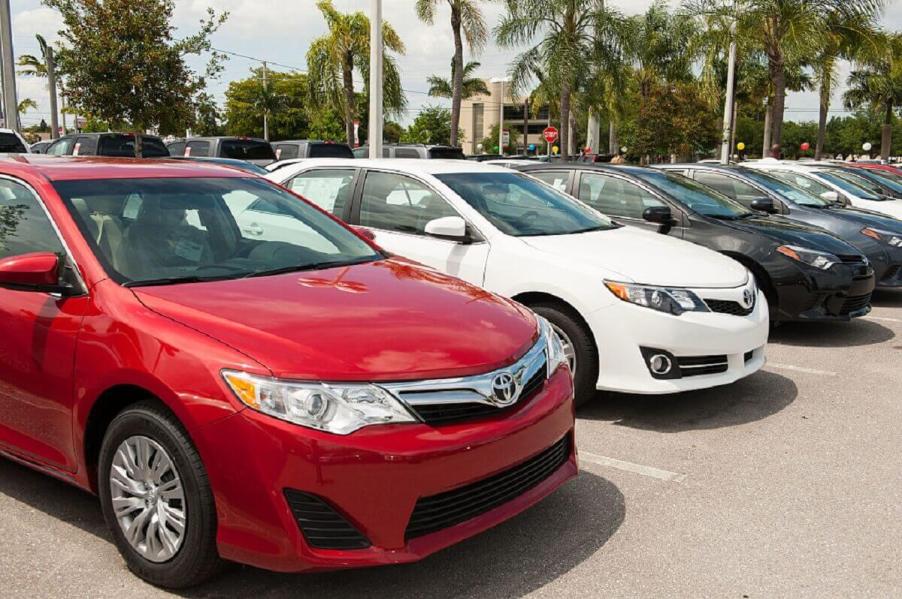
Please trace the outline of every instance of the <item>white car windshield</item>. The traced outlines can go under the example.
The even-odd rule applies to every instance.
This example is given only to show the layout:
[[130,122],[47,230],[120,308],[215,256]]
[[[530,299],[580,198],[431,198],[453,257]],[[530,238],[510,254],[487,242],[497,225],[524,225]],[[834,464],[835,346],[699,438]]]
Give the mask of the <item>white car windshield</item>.
[[616,228],[615,224],[608,218],[562,193],[536,180],[517,173],[493,172],[461,173],[435,175],[439,180],[450,188],[502,232],[512,236],[541,236],[574,234]]

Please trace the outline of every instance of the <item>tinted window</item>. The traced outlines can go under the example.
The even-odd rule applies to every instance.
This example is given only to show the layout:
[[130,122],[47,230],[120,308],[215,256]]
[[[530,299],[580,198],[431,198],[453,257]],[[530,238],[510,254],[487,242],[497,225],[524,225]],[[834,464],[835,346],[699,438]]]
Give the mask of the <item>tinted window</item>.
[[428,150],[429,158],[436,159],[456,159],[465,160],[466,158],[463,152],[460,148],[432,148]]
[[[303,270],[376,260],[382,256],[340,224],[284,190],[258,178],[161,178],[76,181],[57,181],[54,185],[94,250],[111,275],[120,282],[136,284],[154,282],[165,284],[189,280],[230,279],[265,273],[278,269]],[[117,234],[114,242],[100,243],[96,235],[95,215],[100,215]],[[257,219],[249,208],[254,204],[268,207],[281,217],[274,223]]]
[[487,173],[461,173],[435,175],[439,179],[501,231],[512,236],[527,236],[572,234],[616,227],[610,220],[569,197],[540,182],[519,173],[491,172]]
[[878,171],[870,170],[863,171],[858,171],[857,175],[874,183],[888,188],[897,194],[902,193],[902,182],[897,181],[886,177],[882,177]]
[[73,150],[73,154],[88,156],[96,155],[98,145],[97,138],[92,136],[79,136],[76,140],[76,144]]
[[579,199],[599,211],[610,216],[617,216],[629,218],[642,219],[645,208],[654,207],[667,205],[650,193],[635,184],[620,178],[594,173],[582,173],[578,195]]
[[738,201],[744,205],[749,206],[754,199],[760,198],[763,194],[752,186],[724,174],[707,171],[695,171],[694,175],[694,179],[702,184],[712,188],[730,198]]
[[167,146],[171,156],[184,156],[185,152],[186,144],[185,142],[175,142]]
[[74,137],[64,137],[59,139],[50,146],[47,151],[47,154],[54,155],[68,155],[74,144]]
[[4,258],[34,252],[46,252],[63,253],[63,248],[49,219],[35,197],[26,187],[8,180],[0,180],[0,257]]
[[275,154],[271,145],[265,141],[261,141],[245,139],[224,139],[220,143],[219,155],[223,157],[248,160],[275,160]]
[[420,153],[416,149],[410,148],[395,148],[395,157],[399,158],[420,159],[421,157]]
[[210,141],[191,141],[187,142],[185,155],[192,157],[209,157],[210,153]]
[[755,181],[770,191],[777,194],[782,198],[800,205],[816,207],[822,207],[830,205],[830,202],[819,197],[819,193],[830,190],[825,189],[821,192],[815,193],[793,185],[770,174],[766,174],[762,172],[749,169],[743,169],[743,175]]
[[529,172],[528,174],[550,185],[561,192],[566,192],[570,174],[569,171],[557,170],[559,171],[535,172]]
[[635,170],[633,174],[644,182],[668,195],[690,209],[700,214],[711,217],[728,219],[752,216],[752,212],[740,204],[712,189],[696,182],[681,175],[651,169]]
[[872,184],[866,180],[853,176],[843,176],[846,174],[832,170],[816,171],[819,176],[846,192],[861,198],[869,200],[882,200],[882,190],[877,186]]
[[291,180],[288,185],[290,189],[327,211],[340,218],[344,215],[345,208],[350,201],[353,190],[352,184],[354,176],[354,170],[315,170],[300,174]]
[[833,192],[835,190],[804,174],[791,171],[776,170],[767,171],[768,176],[784,182],[812,195],[820,197],[821,194]]
[[0,153],[26,153],[27,149],[18,136],[11,133],[4,133],[0,133]]
[[424,234],[425,225],[431,220],[449,216],[457,216],[457,212],[450,207],[445,200],[421,182],[406,176],[391,173],[369,172],[366,177],[360,209],[359,221],[361,225],[385,230],[416,234]]
[[[135,139],[134,135],[124,135],[110,134],[112,135],[101,135],[96,155],[118,157],[135,157]],[[142,136],[142,157],[148,158],[157,157],[167,157],[170,155],[165,146],[159,138],[150,136]]]
[[299,154],[299,149],[297,145],[293,144],[277,144],[272,146],[277,160],[285,160],[297,158]]
[[342,158],[354,158],[355,156],[350,147],[345,144],[317,143],[313,143],[308,146],[308,157],[313,158],[323,158],[327,157]]

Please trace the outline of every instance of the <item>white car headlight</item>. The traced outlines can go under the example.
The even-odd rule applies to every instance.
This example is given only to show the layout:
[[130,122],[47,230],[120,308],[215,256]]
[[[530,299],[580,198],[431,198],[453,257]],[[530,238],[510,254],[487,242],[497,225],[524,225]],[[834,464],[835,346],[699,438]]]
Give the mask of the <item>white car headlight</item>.
[[536,315],[539,325],[540,334],[545,341],[545,345],[547,364],[547,374],[549,377],[563,364],[568,364],[561,340],[548,320],[543,317]]
[[777,248],[778,252],[791,259],[808,265],[821,270],[827,270],[841,261],[838,257],[831,253],[790,245],[784,245]]
[[416,418],[392,394],[378,386],[370,384],[342,384],[289,381],[259,376],[237,371],[223,371],[222,376],[239,400],[248,407],[273,417],[310,428],[340,435],[346,435],[366,426],[380,424],[417,422]]
[[707,306],[695,293],[686,289],[668,288],[604,280],[604,284],[614,295],[623,301],[652,309],[677,315],[687,312],[709,312]]

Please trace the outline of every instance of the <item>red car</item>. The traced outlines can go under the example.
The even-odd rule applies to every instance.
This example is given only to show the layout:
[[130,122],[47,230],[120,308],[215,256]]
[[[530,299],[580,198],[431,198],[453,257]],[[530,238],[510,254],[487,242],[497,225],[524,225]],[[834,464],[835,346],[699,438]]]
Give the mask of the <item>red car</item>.
[[236,170],[200,163],[30,156],[0,159],[0,453],[99,495],[113,538],[131,570],[146,580],[164,587],[185,587],[208,579],[227,560],[285,572],[411,562],[482,531],[535,504],[577,473],[571,379],[561,347],[547,322],[515,303],[418,265],[392,258],[336,220],[282,188]]

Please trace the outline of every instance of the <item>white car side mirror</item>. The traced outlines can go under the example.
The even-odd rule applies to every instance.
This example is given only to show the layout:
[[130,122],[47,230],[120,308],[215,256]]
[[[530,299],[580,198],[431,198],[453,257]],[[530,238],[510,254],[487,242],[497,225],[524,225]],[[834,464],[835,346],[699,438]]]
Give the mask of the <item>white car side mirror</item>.
[[819,195],[824,200],[830,202],[835,203],[839,202],[839,196],[838,192],[834,191],[826,191]]
[[463,218],[456,216],[448,216],[429,221],[425,226],[424,230],[426,234],[434,237],[462,242],[468,239],[466,223]]

